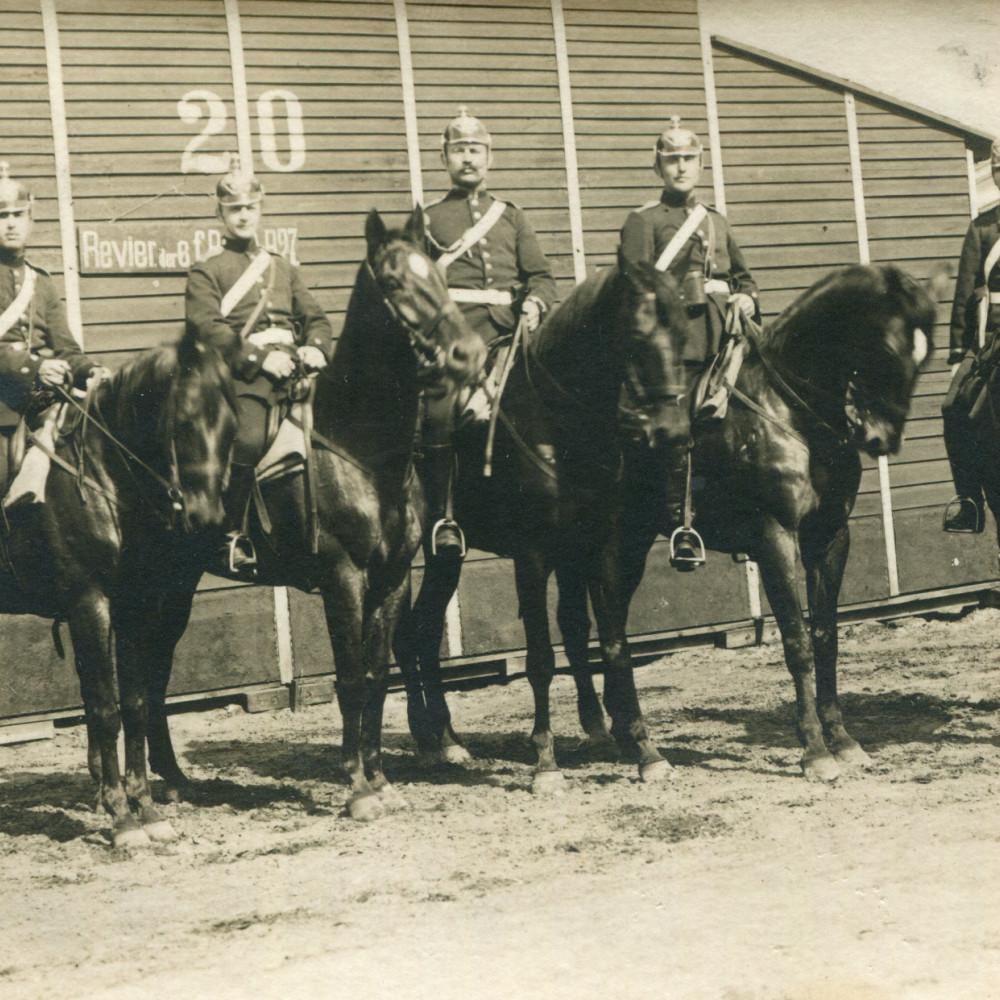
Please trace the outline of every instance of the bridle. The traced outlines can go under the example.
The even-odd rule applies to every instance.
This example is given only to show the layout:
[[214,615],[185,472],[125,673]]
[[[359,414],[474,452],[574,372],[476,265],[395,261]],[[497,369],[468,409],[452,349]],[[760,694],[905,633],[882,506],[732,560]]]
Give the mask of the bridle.
[[364,265],[384,304],[399,326],[407,335],[410,348],[417,362],[419,370],[418,378],[436,379],[443,375],[447,368],[447,357],[445,352],[435,338],[437,332],[446,315],[455,307],[450,298],[429,318],[418,325],[412,324],[385,293],[370,263],[366,258]]

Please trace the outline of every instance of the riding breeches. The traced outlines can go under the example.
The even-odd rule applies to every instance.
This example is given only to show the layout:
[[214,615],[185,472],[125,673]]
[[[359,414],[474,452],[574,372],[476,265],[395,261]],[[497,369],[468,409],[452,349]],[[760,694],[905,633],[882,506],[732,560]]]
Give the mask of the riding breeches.
[[970,354],[958,367],[942,405],[943,431],[945,445],[957,495],[975,498],[982,496],[982,484],[974,421],[970,412],[982,387],[981,380],[970,377],[976,358]]
[[270,407],[265,401],[255,396],[239,396],[237,408],[238,426],[232,454],[232,460],[234,464],[254,467],[263,455]]

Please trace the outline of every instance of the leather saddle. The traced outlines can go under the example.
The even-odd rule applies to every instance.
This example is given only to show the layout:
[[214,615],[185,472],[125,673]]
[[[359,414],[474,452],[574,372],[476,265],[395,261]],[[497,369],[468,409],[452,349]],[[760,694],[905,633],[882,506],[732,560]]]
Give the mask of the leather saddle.
[[692,391],[691,408],[691,418],[693,422],[714,419],[721,419],[725,417],[732,388],[748,352],[750,344],[745,336],[737,336],[728,340],[718,354],[697,379]]

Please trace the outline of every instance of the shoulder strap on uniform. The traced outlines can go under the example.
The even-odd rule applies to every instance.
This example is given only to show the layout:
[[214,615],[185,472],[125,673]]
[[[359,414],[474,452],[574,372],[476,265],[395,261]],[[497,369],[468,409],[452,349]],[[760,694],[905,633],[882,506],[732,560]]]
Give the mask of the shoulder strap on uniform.
[[506,209],[508,203],[495,199],[488,211],[474,226],[469,229],[439,258],[439,262],[446,268],[456,259],[462,255],[490,230]]
[[699,203],[691,212],[687,218],[668,243],[655,263],[655,267],[661,271],[666,271],[679,251],[692,235],[707,214],[707,208]]
[[271,259],[271,255],[262,248],[237,281],[224,296],[221,303],[220,311],[223,318],[227,317],[248,292],[267,267]]
[[633,211],[637,212],[641,212],[646,211],[660,204],[661,204],[661,199],[655,199],[647,202],[640,206]]
[[26,312],[33,298],[35,286],[35,271],[27,264],[24,269],[24,278],[22,288],[15,298],[0,315],[0,337],[6,334]]

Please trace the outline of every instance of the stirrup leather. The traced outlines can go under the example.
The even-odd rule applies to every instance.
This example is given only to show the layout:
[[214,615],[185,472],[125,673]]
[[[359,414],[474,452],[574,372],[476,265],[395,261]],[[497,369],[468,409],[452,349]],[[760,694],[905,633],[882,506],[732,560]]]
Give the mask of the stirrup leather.
[[[680,569],[689,570],[697,568],[705,564],[706,559],[705,546],[703,540],[698,532],[692,527],[683,525],[675,528],[670,537],[669,544],[670,548],[669,559],[671,566]],[[679,555],[677,549],[678,540],[686,539],[691,542],[695,549],[695,553],[693,557],[685,555]]]
[[445,516],[438,519],[432,526],[430,534],[431,550],[431,556],[438,556],[437,545],[437,537],[438,531],[443,525],[453,529],[458,535],[461,545],[459,556],[461,558],[465,558],[467,552],[467,548],[464,533],[459,525],[453,520]]

